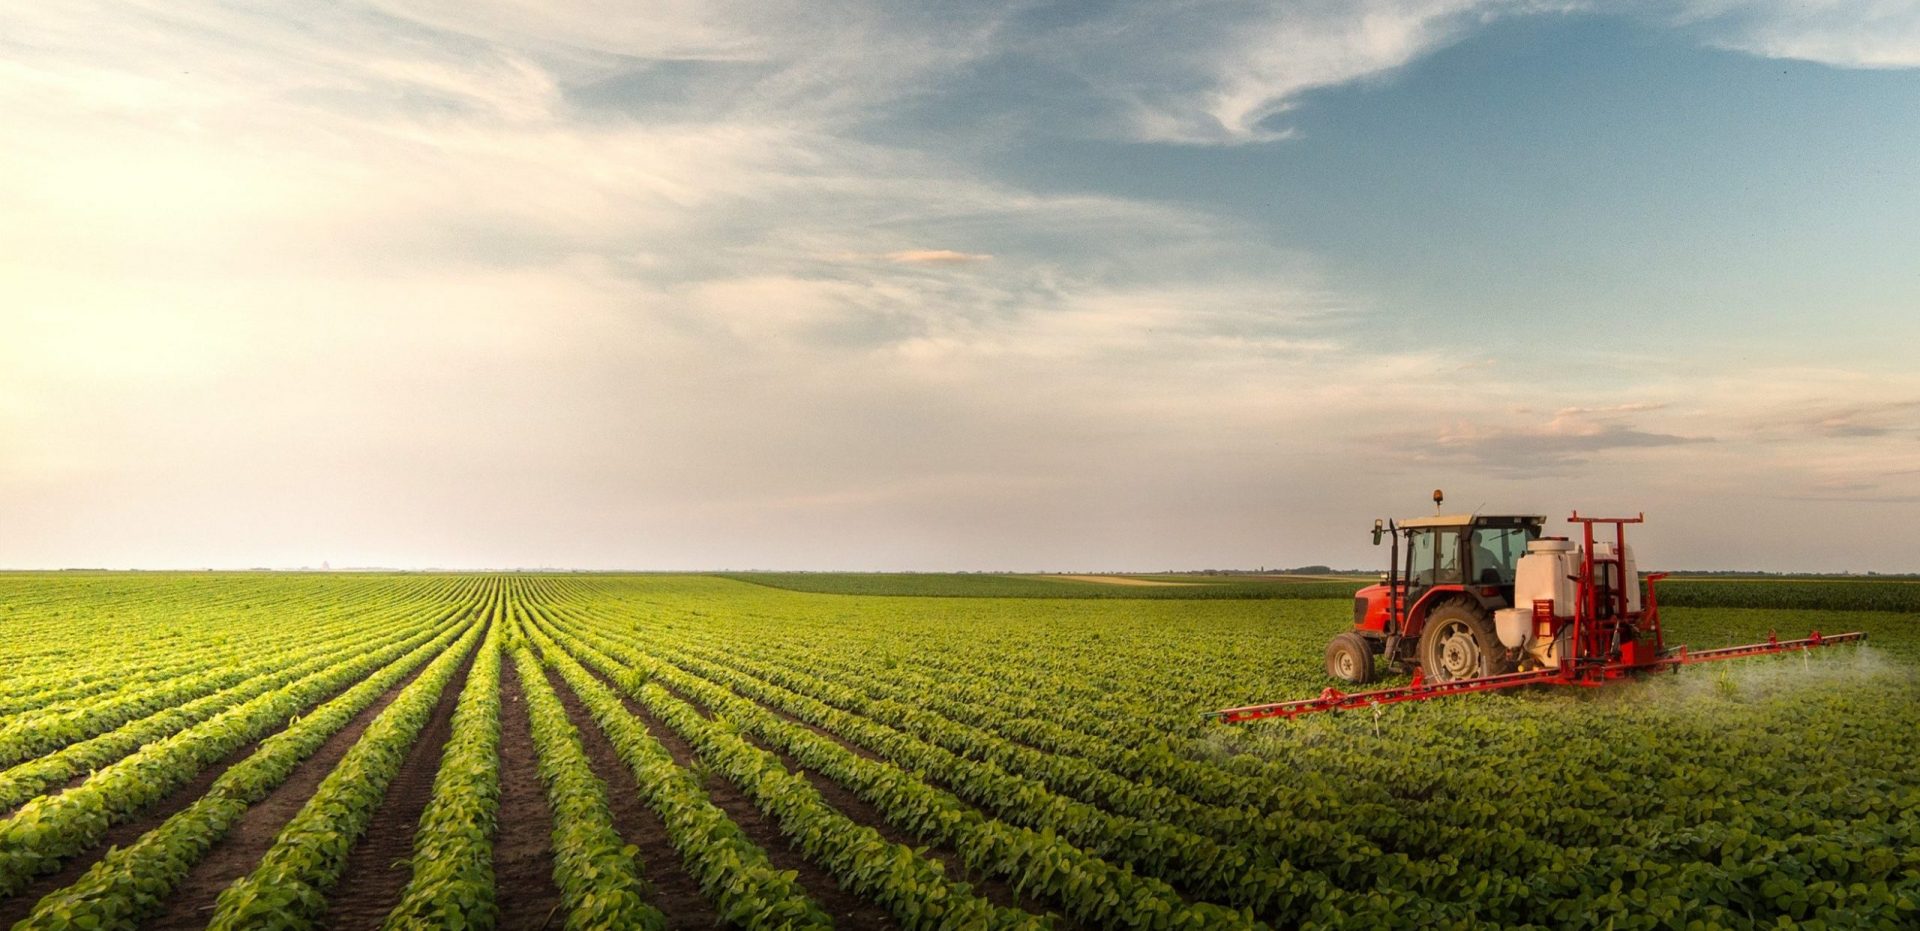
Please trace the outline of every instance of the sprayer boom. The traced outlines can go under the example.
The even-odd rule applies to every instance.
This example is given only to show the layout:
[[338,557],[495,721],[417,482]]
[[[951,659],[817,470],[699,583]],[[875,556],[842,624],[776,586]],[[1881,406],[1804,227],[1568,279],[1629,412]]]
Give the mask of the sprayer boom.
[[1562,663],[1560,667],[1474,678],[1429,682],[1418,669],[1410,683],[1404,686],[1348,693],[1329,687],[1315,698],[1206,712],[1206,718],[1231,724],[1268,718],[1294,717],[1311,713],[1361,708],[1533,685],[1568,685],[1599,686],[1631,674],[1709,662],[1807,650],[1866,640],[1864,631],[1827,636],[1813,630],[1806,638],[1782,641],[1771,633],[1765,642],[1698,651],[1682,646],[1649,656],[1645,661],[1620,660],[1605,662],[1574,660]]

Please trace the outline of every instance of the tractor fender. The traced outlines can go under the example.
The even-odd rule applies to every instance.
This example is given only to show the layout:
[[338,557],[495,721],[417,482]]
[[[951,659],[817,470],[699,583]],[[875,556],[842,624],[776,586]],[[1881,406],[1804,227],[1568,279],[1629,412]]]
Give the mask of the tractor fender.
[[1417,640],[1422,633],[1427,615],[1435,608],[1444,603],[1458,599],[1469,600],[1478,608],[1480,602],[1467,592],[1465,586],[1457,584],[1445,584],[1430,587],[1415,601],[1408,612],[1406,626],[1402,633],[1407,638]]

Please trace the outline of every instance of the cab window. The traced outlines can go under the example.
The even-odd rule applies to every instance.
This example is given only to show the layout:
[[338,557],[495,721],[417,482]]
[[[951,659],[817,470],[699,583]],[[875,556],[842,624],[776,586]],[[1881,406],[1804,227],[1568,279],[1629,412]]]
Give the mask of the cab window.
[[1460,533],[1455,530],[1440,530],[1435,533],[1437,564],[1434,579],[1436,584],[1457,584],[1463,581],[1460,564]]
[[1462,581],[1459,560],[1460,533],[1456,530],[1419,530],[1410,534],[1408,557],[1408,576],[1416,589],[1438,584],[1456,584]]
[[1524,527],[1487,527],[1475,529],[1472,533],[1472,571],[1475,584],[1509,586],[1514,584],[1517,564],[1532,536]]
[[1408,576],[1413,587],[1422,588],[1432,585],[1434,581],[1434,534],[1430,531],[1414,531],[1409,536],[1409,544],[1407,560]]

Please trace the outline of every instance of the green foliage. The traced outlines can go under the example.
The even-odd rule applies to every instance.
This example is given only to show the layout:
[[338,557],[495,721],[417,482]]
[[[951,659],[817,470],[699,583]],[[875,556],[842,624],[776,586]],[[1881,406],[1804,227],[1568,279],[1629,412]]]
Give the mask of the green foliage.
[[488,631],[459,698],[430,802],[416,831],[415,852],[409,862],[411,877],[400,902],[389,914],[383,927],[397,929],[431,926],[486,931],[498,922],[492,857],[499,801],[500,689],[504,593],[487,611]]
[[[857,824],[828,804],[804,777],[787,770],[771,752],[755,747],[719,719],[710,720],[650,682],[632,693],[702,754],[703,759],[731,779],[811,857],[831,871],[845,888],[869,897],[889,910],[905,929],[1041,929],[1049,923],[1033,915],[996,907],[974,894],[966,884],[948,880],[940,867],[910,849],[887,842],[872,828]],[[620,668],[588,650],[584,654],[605,673]],[[555,650],[564,649],[543,636],[543,645]],[[586,649],[573,643],[572,650]]]
[[[797,875],[778,868],[707,792],[718,780],[733,784],[801,856],[908,928],[1416,928],[1920,927],[1920,774],[1910,746],[1920,727],[1920,637],[1904,581],[1678,579],[1660,588],[1671,641],[1711,647],[1806,631],[1867,630],[1868,645],[1695,668],[1591,690],[1539,689],[1234,728],[1202,722],[1205,709],[1318,693],[1322,646],[1351,623],[1351,582],[1166,577],[1169,587],[1015,576],[795,576],[778,583],[849,593],[834,597],[715,577],[0,575],[0,761],[0,811],[0,897],[98,846],[108,831],[242,752],[202,796],[38,903],[21,928],[134,927],[157,912],[191,868],[307,757],[381,697],[400,689],[249,875],[221,896],[214,927],[309,928],[402,761],[467,655],[475,656],[415,841],[408,886],[386,927],[493,927],[499,915],[492,866],[499,794],[500,680],[507,657],[518,667],[553,823],[554,869],[567,927],[661,927],[634,850],[610,823],[608,791],[637,791],[724,922],[742,928],[831,926]],[[610,789],[592,771],[577,727],[603,732],[632,779]],[[978,894],[980,882],[1005,883],[1018,900],[998,906]],[[684,741],[694,756],[678,761],[661,740]],[[829,781],[861,800],[840,806]]]
[[67,858],[93,845],[112,825],[125,820],[187,781],[208,765],[285,724],[297,712],[338,691],[406,652],[417,640],[395,644],[373,653],[362,653],[281,689],[237,705],[199,724],[152,743],[91,775],[82,785],[55,795],[36,797],[0,824],[0,896],[14,894],[38,873],[53,871]]
[[440,656],[380,713],[299,812],[284,827],[254,872],[236,881],[219,895],[209,928],[224,931],[257,928],[314,928],[325,907],[325,891],[338,880],[352,847],[366,829],[413,742],[430,717],[435,704],[480,636],[482,625],[470,624],[460,640]]
[[298,723],[264,741],[256,751],[221,775],[201,798],[128,847],[113,849],[75,883],[42,899],[19,927],[41,929],[124,928],[152,915],[189,872],[190,868],[242,818],[249,807],[285,781],[302,760],[400,681],[446,647],[460,630],[450,624],[443,632],[300,719]]
[[512,656],[526,700],[541,776],[553,816],[554,877],[567,909],[564,927],[577,930],[607,928],[664,929],[665,917],[647,902],[646,890],[634,859],[634,848],[626,846],[613,826],[604,787],[593,773],[578,733],[546,679],[538,661],[524,643]]
[[832,927],[832,921],[795,881],[795,873],[775,869],[763,851],[711,800],[696,775],[676,764],[669,753],[623,705],[617,695],[535,629],[530,628],[543,656],[581,700],[633,774],[645,802],[665,823],[670,839],[707,896],[714,901],[723,920],[742,927],[812,929]]
[[[205,680],[189,675],[184,681],[192,684],[171,695],[180,705],[155,704],[150,714],[92,738],[72,743],[0,773],[0,810],[18,805],[56,785],[109,764],[149,744],[247,701],[339,664],[402,642],[417,643],[425,632],[418,616],[382,613],[331,637],[318,637],[310,647],[288,651],[251,649],[250,654],[225,658],[209,655],[208,662],[236,662],[247,676],[240,685],[187,700]],[[35,711],[22,714],[16,733],[27,733],[29,726],[44,735],[40,716],[49,712]],[[105,722],[90,721],[74,730],[74,737],[104,729]],[[83,702],[77,711],[56,717],[87,716],[97,705]],[[433,623],[447,622],[447,611],[440,610]],[[419,606],[409,604],[407,610],[418,614]]]
[[[803,573],[749,572],[723,574],[725,578],[796,592],[868,596],[1187,600],[1240,599],[1265,600],[1350,598],[1356,590],[1374,582],[1372,578],[1331,579],[1310,577],[1171,575],[1135,576],[1141,581],[1166,584],[1119,584],[1067,576],[981,573]],[[1659,584],[1660,603],[1677,607],[1740,607],[1812,610],[1920,612],[1920,581],[1896,579],[1838,578],[1696,578],[1672,578]]]
[[[674,699],[721,713],[740,733],[853,790],[897,827],[960,852],[970,869],[1005,878],[1080,924],[1105,927],[1124,923],[1067,893],[1032,882],[994,853],[1023,842],[1060,844],[1045,861],[1052,876],[1074,861],[1126,883],[1165,883],[1164,911],[1235,906],[1276,927],[1414,927],[1541,923],[1581,927],[1770,926],[1778,919],[1856,926],[1901,927],[1920,900],[1920,780],[1900,746],[1920,724],[1920,632],[1901,614],[1673,609],[1670,636],[1709,647],[1805,630],[1868,629],[1873,646],[1800,657],[1755,660],[1619,684],[1601,692],[1544,690],[1389,708],[1380,716],[1334,716],[1239,729],[1201,723],[1198,712],[1227,705],[1312,694],[1327,684],[1318,662],[1324,640],[1351,623],[1350,601],[1188,602],[862,598],[827,601],[692,580],[600,581],[554,598],[538,612],[564,647],[619,681],[646,680],[636,694],[674,729],[692,735],[701,723],[669,716]],[[1127,915],[1149,915],[1151,898],[1125,899]]]
[[1660,604],[1678,607],[1734,607],[1788,610],[1920,612],[1920,581],[1907,580],[1762,578],[1758,579],[1676,578],[1656,583]]

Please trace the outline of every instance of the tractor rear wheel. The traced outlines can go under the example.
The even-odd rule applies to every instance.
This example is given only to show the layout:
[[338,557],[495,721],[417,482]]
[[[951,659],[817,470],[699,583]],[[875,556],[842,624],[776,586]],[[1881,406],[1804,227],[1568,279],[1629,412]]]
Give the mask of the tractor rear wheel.
[[1455,600],[1435,607],[1426,615],[1418,647],[1419,659],[1426,679],[1430,681],[1448,681],[1494,675],[1511,671],[1504,646],[1499,641],[1492,621],[1477,605]]
[[1355,632],[1349,631],[1337,636],[1327,645],[1325,657],[1326,669],[1329,676],[1357,684],[1365,684],[1375,680],[1371,646],[1366,638]]

